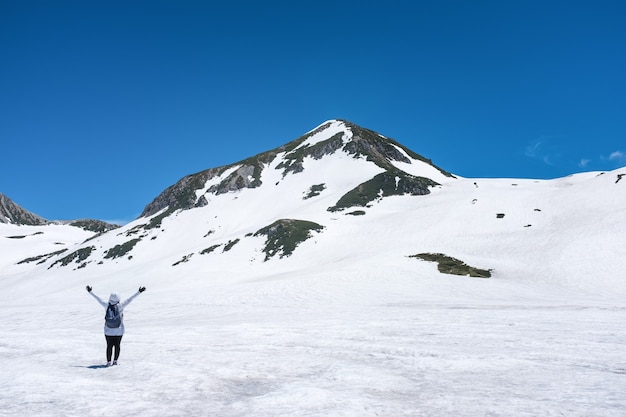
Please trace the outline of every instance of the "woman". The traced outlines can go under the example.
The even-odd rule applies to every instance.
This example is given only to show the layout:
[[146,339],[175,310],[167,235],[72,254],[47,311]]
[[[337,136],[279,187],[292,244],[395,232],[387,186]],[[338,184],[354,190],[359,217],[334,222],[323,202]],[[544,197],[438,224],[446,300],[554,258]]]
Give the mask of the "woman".
[[[107,366],[113,365],[117,365],[117,361],[119,357],[121,340],[124,333],[123,310],[130,302],[146,289],[145,287],[140,287],[137,293],[121,303],[118,294],[114,293],[111,294],[108,302],[104,301],[92,292],[92,287],[88,285],[86,289],[106,310],[104,332],[107,344],[106,354],[107,360]],[[115,347],[115,355],[112,354]],[[113,362],[110,361],[113,356]]]

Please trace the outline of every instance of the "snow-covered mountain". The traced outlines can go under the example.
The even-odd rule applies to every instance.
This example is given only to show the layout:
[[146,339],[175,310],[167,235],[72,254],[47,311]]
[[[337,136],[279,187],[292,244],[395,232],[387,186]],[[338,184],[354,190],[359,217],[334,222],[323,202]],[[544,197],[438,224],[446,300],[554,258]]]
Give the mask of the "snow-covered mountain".
[[[99,416],[123,411],[126,416],[176,416],[199,415],[238,416],[372,416],[379,415],[440,416],[528,415],[621,416],[626,406],[624,346],[626,243],[626,168],[608,172],[589,172],[552,180],[463,178],[450,174],[395,141],[345,121],[333,120],[278,148],[225,167],[214,168],[185,177],[156,197],[135,221],[114,230],[96,232],[60,223],[27,225],[0,222],[0,363],[2,367],[0,415]],[[103,298],[114,290],[126,298],[144,284],[148,289],[125,310],[126,329],[119,366],[104,369],[103,310],[84,290],[87,283]]]
[[92,232],[101,233],[115,229],[120,226],[95,219],[82,219],[62,221],[58,220],[52,221],[44,218],[22,207],[13,201],[6,195],[0,193],[0,223],[6,223],[18,226],[30,226],[56,224],[64,224],[84,229]]
[[55,256],[68,250],[68,246],[72,247],[97,233],[104,233],[115,229],[120,226],[93,219],[83,219],[67,221],[52,221],[44,218],[20,206],[5,195],[0,193],[0,229],[3,242],[0,246],[2,253],[0,257],[0,278],[5,266],[27,264],[36,261],[41,264],[47,259]]
[[[23,241],[29,249],[21,259],[2,257],[4,273],[36,272],[41,276],[52,273],[102,275],[140,270],[155,275],[180,274],[194,276],[198,271],[225,270],[234,276],[267,277],[279,272],[315,274],[363,265],[370,274],[379,269],[387,274],[430,275],[438,267],[442,272],[487,277],[506,282],[547,283],[570,287],[612,291],[625,289],[621,273],[626,267],[620,255],[626,248],[626,240],[621,236],[626,199],[624,169],[603,173],[586,173],[553,180],[509,179],[466,179],[450,174],[396,141],[343,120],[330,120],[286,145],[233,164],[206,170],[183,178],[149,203],[139,218],[123,227],[93,236],[80,235],[77,240],[51,245],[45,252],[36,252],[34,242],[51,240],[44,236],[52,229],[44,224]],[[2,230],[5,238],[14,233],[7,224]]]

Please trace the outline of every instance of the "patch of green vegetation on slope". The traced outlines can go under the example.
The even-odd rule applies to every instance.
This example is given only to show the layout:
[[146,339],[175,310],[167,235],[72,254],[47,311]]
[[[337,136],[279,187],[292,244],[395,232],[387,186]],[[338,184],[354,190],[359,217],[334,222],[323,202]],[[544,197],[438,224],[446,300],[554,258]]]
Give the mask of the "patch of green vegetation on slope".
[[431,262],[437,262],[439,272],[449,274],[474,277],[479,278],[487,278],[491,277],[491,270],[479,269],[468,265],[458,259],[439,253],[421,253],[409,256],[410,258],[416,258]]
[[326,186],[323,182],[322,184],[317,184],[310,187],[307,193],[303,198],[303,200],[306,200],[320,195],[322,191],[326,190]]
[[[136,226],[135,228],[142,228],[146,230],[157,228],[161,227],[161,224],[163,220],[175,211],[177,210],[175,209],[170,207],[162,213],[151,218],[148,224]],[[129,235],[129,233],[126,234]]]
[[347,193],[339,199],[335,205],[327,210],[333,212],[356,206],[361,207],[365,207],[372,202],[380,198],[395,195],[425,195],[430,193],[429,187],[439,185],[439,184],[427,178],[421,177],[416,177],[399,170],[394,171],[386,171],[361,184]]
[[265,261],[280,253],[280,258],[291,255],[299,244],[312,237],[311,231],[321,231],[324,227],[316,223],[308,221],[292,219],[281,219],[257,231],[253,236],[258,236],[263,235],[267,237],[263,252],[266,254]]
[[18,262],[17,264],[23,264],[32,262],[36,262],[39,264],[44,262],[50,258],[54,256],[58,255],[67,251],[69,249],[64,249],[50,253],[32,257],[30,257]]
[[114,247],[106,251],[104,258],[107,259],[114,259],[123,256],[127,253],[131,251],[133,248],[141,239],[133,239],[122,244],[114,246]]
[[230,251],[236,244],[240,242],[240,239],[236,239],[232,240],[228,240],[230,241],[224,246],[223,251],[224,252]]
[[61,266],[66,266],[72,262],[79,263],[87,259],[95,248],[94,246],[89,246],[77,250],[66,256],[56,261],[50,265],[49,269],[57,264],[61,264]]
[[200,253],[202,255],[211,253],[216,249],[222,245],[220,244],[215,244],[217,245],[213,245],[207,248],[202,250]]

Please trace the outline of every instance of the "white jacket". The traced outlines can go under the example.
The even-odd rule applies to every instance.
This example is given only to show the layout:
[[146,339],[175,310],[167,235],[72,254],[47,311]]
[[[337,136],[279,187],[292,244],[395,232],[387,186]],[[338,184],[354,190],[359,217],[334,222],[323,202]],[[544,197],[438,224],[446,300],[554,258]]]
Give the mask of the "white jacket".
[[111,328],[107,327],[105,322],[104,329],[104,334],[108,336],[122,336],[125,330],[124,326],[123,313],[124,308],[135,298],[141,293],[139,291],[124,301],[120,302],[117,294],[112,293],[110,297],[109,302],[104,301],[99,297],[92,292],[88,292],[105,308],[105,312],[108,307],[109,303],[119,303],[119,310],[121,318],[121,325],[117,328]]

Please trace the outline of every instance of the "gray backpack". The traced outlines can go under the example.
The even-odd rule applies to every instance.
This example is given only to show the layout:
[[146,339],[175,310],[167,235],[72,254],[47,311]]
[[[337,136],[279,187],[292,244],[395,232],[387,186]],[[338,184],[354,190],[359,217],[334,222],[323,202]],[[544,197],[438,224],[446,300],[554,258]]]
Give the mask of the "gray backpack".
[[120,327],[121,323],[121,316],[117,302],[115,305],[110,304],[108,305],[105,316],[105,321],[106,327],[112,328],[116,328]]

